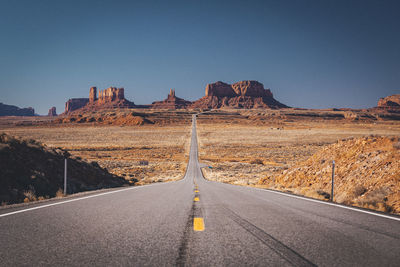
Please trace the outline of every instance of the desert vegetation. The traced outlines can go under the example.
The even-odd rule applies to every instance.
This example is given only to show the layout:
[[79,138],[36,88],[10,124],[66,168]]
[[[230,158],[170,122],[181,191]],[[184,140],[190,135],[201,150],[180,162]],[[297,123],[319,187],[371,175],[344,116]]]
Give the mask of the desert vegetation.
[[182,179],[188,158],[190,135],[190,124],[168,126],[156,125],[134,126],[105,126],[81,124],[57,124],[55,125],[27,126],[12,126],[2,127],[4,132],[23,138],[31,138],[37,140],[52,149],[60,148],[70,153],[72,158],[90,163],[97,164],[112,174],[122,177],[130,183],[136,185]]
[[68,189],[67,193],[75,193],[83,191],[127,185],[128,183],[125,179],[109,173],[108,171],[102,168],[95,162],[89,163],[76,158],[70,158],[70,154],[65,150],[58,148],[52,148],[32,139],[21,139],[2,133],[0,136],[0,170],[0,199],[1,205],[40,200],[63,195],[64,165],[65,158],[68,158]]
[[[202,162],[213,167],[203,169],[206,178],[222,182],[243,185],[256,186],[287,191],[322,199],[329,197],[330,168],[328,166],[333,159],[337,160],[338,172],[338,186],[336,190],[335,201],[384,211],[399,212],[395,191],[399,190],[388,181],[394,181],[392,172],[398,173],[398,166],[392,163],[385,167],[380,165],[395,161],[395,155],[400,153],[395,149],[397,137],[400,131],[400,125],[397,121],[352,119],[344,119],[326,118],[320,114],[312,119],[301,117],[297,119],[290,118],[281,111],[257,111],[230,111],[227,117],[216,113],[201,114],[198,120],[198,131],[200,151],[199,157]],[[335,159],[331,146],[345,140],[355,140],[350,142],[359,142],[376,140],[374,153],[371,148],[354,150],[354,155],[341,159]],[[311,167],[308,160],[318,158]],[[337,151],[348,150],[348,147],[339,147]],[[354,168],[354,172],[349,172],[348,164]],[[379,168],[386,168],[387,172],[378,172]],[[373,169],[371,164],[376,164],[377,171]],[[339,178],[339,175],[349,174],[344,178]],[[374,135],[371,140],[366,137]],[[275,112],[275,116],[267,115]],[[372,151],[365,154],[368,149]],[[356,168],[359,164],[361,169]],[[332,113],[342,113],[336,111]]]

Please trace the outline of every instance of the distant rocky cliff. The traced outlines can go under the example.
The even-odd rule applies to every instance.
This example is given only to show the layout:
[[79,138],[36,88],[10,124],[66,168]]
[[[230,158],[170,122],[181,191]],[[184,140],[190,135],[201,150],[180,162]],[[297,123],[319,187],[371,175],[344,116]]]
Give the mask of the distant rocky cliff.
[[135,107],[135,104],[125,99],[124,94],[124,88],[120,88],[112,87],[99,91],[99,95],[97,99],[97,87],[91,87],[89,93],[89,98],[76,98],[70,99],[66,102],[65,109],[65,114],[71,113],[76,110],[80,110],[85,111],[90,110],[94,110],[106,108],[121,108],[126,107],[128,108]]
[[151,108],[158,109],[184,109],[191,105],[192,102],[188,101],[178,97],[176,97],[174,89],[171,89],[170,92],[165,100],[161,101],[157,101],[152,103]]
[[194,102],[191,106],[193,108],[219,108],[224,107],[247,108],[284,108],[289,107],[274,99],[270,89],[264,89],[263,84],[256,81],[241,81],[231,85],[219,81],[208,85],[207,84],[204,97]]
[[378,108],[383,109],[390,111],[400,111],[400,94],[396,94],[384,98],[380,98],[378,102]]
[[48,116],[57,116],[56,107],[51,107],[53,108],[50,108],[48,112]]
[[26,108],[20,108],[16,106],[0,103],[0,116],[35,116],[35,112],[33,108],[32,107]]

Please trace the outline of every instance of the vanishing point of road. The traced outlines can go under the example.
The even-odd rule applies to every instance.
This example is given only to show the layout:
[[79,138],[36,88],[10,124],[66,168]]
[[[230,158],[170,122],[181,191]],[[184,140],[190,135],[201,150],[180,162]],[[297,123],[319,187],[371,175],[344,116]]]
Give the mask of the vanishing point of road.
[[185,177],[180,181],[96,192],[91,194],[8,208],[0,209],[0,266],[200,266],[400,266],[400,218],[272,191],[207,181],[203,177],[198,160],[198,149],[196,129],[196,115],[193,115],[190,157]]

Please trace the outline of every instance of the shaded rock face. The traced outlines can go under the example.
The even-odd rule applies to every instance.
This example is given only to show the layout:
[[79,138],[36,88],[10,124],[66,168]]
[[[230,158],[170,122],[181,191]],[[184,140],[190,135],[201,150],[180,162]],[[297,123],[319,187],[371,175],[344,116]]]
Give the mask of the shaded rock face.
[[178,97],[176,97],[174,89],[171,89],[170,92],[165,100],[161,101],[157,101],[152,103],[151,108],[158,109],[183,109],[188,107],[192,102],[188,101]]
[[65,113],[69,113],[76,110],[81,108],[85,106],[89,101],[89,99],[87,98],[71,98],[73,99],[69,99],[65,104]]
[[194,102],[191,107],[194,108],[218,108],[225,107],[248,108],[286,108],[287,106],[274,99],[270,89],[264,89],[263,84],[256,81],[241,81],[231,85],[218,81],[218,82],[206,85],[205,97],[202,98]]
[[57,116],[56,109],[56,107],[51,107],[53,108],[50,108],[48,112],[48,116]]
[[96,87],[92,87],[90,88],[89,97],[89,101],[90,103],[94,103],[97,99],[97,89]]
[[20,108],[16,106],[0,103],[0,116],[35,116],[35,113],[33,108],[32,107],[26,108]]
[[[0,134],[0,169],[4,171],[0,171],[0,202],[5,202],[11,204],[27,201],[33,201],[42,196],[54,197],[59,188],[63,188],[64,162],[65,157],[68,157],[68,193],[75,193],[90,190],[105,188],[118,187],[128,183],[121,177],[116,176],[103,169],[96,162],[88,163],[74,157],[70,157],[69,153],[61,149],[50,148],[32,139],[24,140],[18,139],[6,134]],[[29,190],[30,194],[26,194]]]

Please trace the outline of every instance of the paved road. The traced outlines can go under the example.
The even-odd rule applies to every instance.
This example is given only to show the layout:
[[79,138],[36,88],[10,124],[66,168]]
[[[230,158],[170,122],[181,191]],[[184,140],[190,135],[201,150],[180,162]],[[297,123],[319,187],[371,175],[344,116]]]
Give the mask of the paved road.
[[185,177],[182,181],[116,190],[65,200],[58,200],[17,208],[0,210],[0,266],[70,265],[155,266],[165,265],[212,266],[230,265],[295,266],[400,266],[400,222],[398,217],[384,217],[359,211],[270,191],[236,186],[207,181],[203,179],[197,157],[197,138],[194,118],[192,133],[190,159]]

